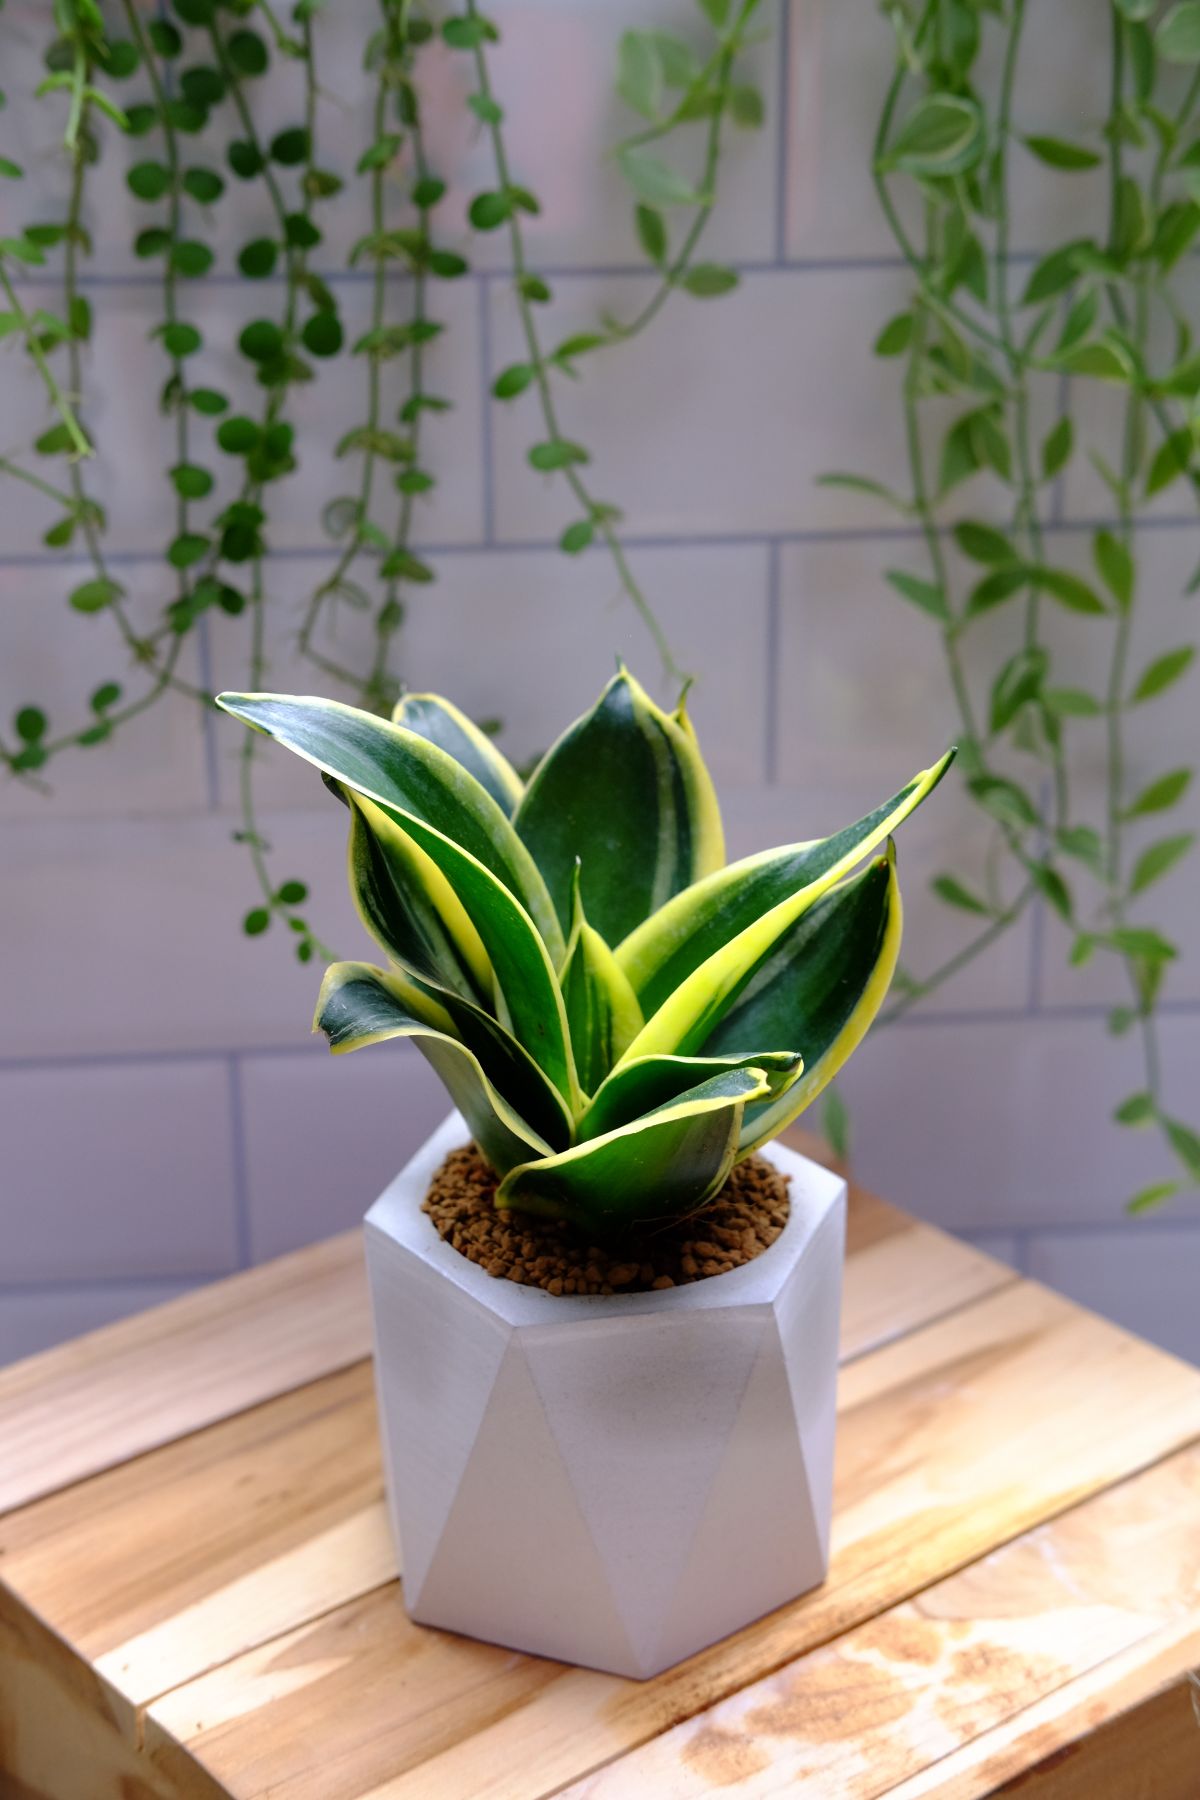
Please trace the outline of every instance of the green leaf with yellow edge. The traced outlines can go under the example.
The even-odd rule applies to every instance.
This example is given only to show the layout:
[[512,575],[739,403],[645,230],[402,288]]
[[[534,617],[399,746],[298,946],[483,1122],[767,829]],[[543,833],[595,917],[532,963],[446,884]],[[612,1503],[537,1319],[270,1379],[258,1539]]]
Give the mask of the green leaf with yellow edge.
[[[334,702],[278,696],[229,694],[217,697],[224,710],[269,735],[378,805],[438,865],[473,923],[495,972],[497,1005],[502,1023],[512,1030],[575,1113],[581,1106],[563,1005],[550,956],[561,957],[564,946],[552,910],[537,873],[503,813],[475,779],[442,750],[401,727]],[[518,888],[537,902],[541,916],[536,922],[513,890]]]
[[560,1153],[509,1170],[497,1191],[496,1206],[567,1219],[596,1237],[633,1229],[702,1206],[721,1189],[734,1162],[745,1105],[766,1095],[769,1087],[760,1069],[744,1068],[718,1074],[632,1123]]
[[883,1004],[896,967],[902,932],[902,908],[891,843],[886,854],[817,902],[780,937],[702,1044],[703,1054],[744,1054],[751,1039],[798,1051],[804,1057],[804,1073],[781,1096],[747,1105],[738,1153],[740,1159],[778,1133],[819,1096],[859,1045]]
[[473,1137],[491,1166],[500,1173],[552,1150],[496,1090],[473,1051],[436,1023],[437,1013],[404,976],[355,961],[332,964],[321,986],[313,1027],[324,1032],[335,1055],[387,1040],[411,1038],[433,1066],[469,1125]]
[[521,905],[542,934],[554,962],[561,961],[564,943],[555,912],[535,863],[494,798],[445,749],[408,729],[341,703],[317,697],[224,693],[216,698],[219,707],[367,797],[393,807],[439,832],[487,869]]
[[878,807],[835,835],[753,855],[721,869],[681,894],[619,945],[617,954],[648,1017],[660,1007],[687,977],[752,923],[789,898],[805,890],[811,903],[848,873],[899,826],[937,787],[956,754],[951,750]]
[[801,1077],[804,1059],[796,1052],[759,1052],[733,1057],[653,1055],[635,1059],[614,1070],[597,1091],[577,1127],[579,1142],[606,1134],[679,1099],[681,1095],[718,1074],[752,1068],[761,1073],[773,1098],[781,1095]]
[[585,1095],[594,1094],[644,1022],[638,1001],[610,946],[587,922],[580,893],[580,865],[577,861],[574,886],[572,926],[559,978],[580,1085]]
[[[800,991],[790,973],[801,950],[812,959],[814,979],[855,915],[850,900],[871,877],[885,892],[889,885],[889,861],[883,858],[836,892],[841,916],[823,907],[816,928],[804,929],[802,921],[828,893],[831,884],[825,879],[793,894],[758,917],[695,969],[649,1018],[622,1060],[631,1061],[637,1056],[669,1052],[686,1055],[746,1053],[752,1047],[746,1033],[762,1031],[752,1042],[798,1051],[805,1056],[807,1082],[815,1075],[813,1054],[795,1036],[808,1034],[810,1024],[797,996]],[[857,950],[865,967],[872,961],[866,939],[855,939],[850,954]],[[852,984],[853,970],[842,966],[839,981]]]
[[465,997],[486,1004],[491,1000],[493,981],[491,966],[479,935],[448,880],[431,858],[378,805],[329,780],[352,814],[348,850],[348,870],[351,893],[365,928],[394,961],[411,974],[431,980]]
[[608,944],[615,945],[659,907],[696,880],[721,867],[725,856],[718,801],[682,702],[674,714],[665,713],[622,666],[593,707],[552,746],[533,773],[514,817],[515,828],[536,862],[565,929],[570,925],[576,856],[582,860],[581,894],[588,919]]
[[524,793],[524,784],[511,764],[490,738],[465,714],[444,697],[430,693],[406,693],[396,705],[392,714],[393,721],[446,751],[480,783],[510,818]]

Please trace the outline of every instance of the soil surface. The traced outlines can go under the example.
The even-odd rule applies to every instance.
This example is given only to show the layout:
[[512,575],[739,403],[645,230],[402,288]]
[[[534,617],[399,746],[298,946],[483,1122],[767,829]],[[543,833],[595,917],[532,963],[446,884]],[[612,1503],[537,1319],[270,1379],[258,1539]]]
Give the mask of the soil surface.
[[757,1155],[736,1166],[720,1193],[700,1211],[609,1247],[589,1243],[586,1236],[570,1225],[514,1211],[497,1211],[494,1202],[497,1179],[472,1143],[450,1153],[436,1173],[422,1207],[443,1239],[493,1276],[541,1288],[554,1295],[607,1294],[661,1290],[724,1273],[752,1260],[771,1244],[786,1225],[790,1208],[787,1179]]

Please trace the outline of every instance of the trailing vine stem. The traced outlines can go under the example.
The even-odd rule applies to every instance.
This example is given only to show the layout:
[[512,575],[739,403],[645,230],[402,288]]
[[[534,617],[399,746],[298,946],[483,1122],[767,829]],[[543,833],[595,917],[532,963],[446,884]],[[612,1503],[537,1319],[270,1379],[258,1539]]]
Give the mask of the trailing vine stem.
[[[412,340],[408,350],[409,390],[405,412],[412,412],[408,450],[411,468],[419,470],[425,398],[424,373],[427,277],[427,260],[430,246],[427,206],[419,211],[418,248],[412,268]],[[395,700],[388,674],[388,650],[402,622],[403,612],[399,598],[401,574],[395,569],[387,576],[384,600],[376,615],[374,656],[364,689],[365,694],[382,694],[388,704]],[[417,490],[402,480],[395,528],[384,568],[393,560],[408,560],[410,570],[425,568],[408,555]],[[419,187],[430,180],[420,115],[416,110],[410,128]]]
[[2,252],[0,255],[0,287],[10,312],[17,317],[25,347],[41,378],[51,403],[68,433],[74,454],[83,457],[92,456],[93,449],[50,367],[40,343],[37,329],[22,305],[19,295],[6,269]]
[[[64,140],[69,186],[64,224],[34,225],[0,245],[0,290],[10,306],[2,329],[21,342],[59,422],[32,445],[37,455],[68,459],[50,479],[14,454],[0,458],[0,471],[63,512],[44,534],[48,547],[62,547],[77,532],[92,572],[67,598],[80,614],[106,611],[145,683],[134,696],[107,680],[90,695],[91,717],[73,729],[52,728],[41,706],[21,705],[0,737],[0,764],[38,788],[47,762],[69,748],[99,744],[172,692],[211,708],[211,697],[180,673],[184,644],[209,610],[245,616],[249,686],[262,686],[268,668],[269,486],[295,466],[285,412],[293,383],[311,374],[299,352],[333,357],[343,344],[335,297],[306,262],[318,237],[309,203],[344,188],[342,177],[315,165],[316,74],[311,25],[320,0],[298,0],[289,21],[269,0],[238,0],[229,22],[206,0],[147,11],[134,0],[113,1],[127,36],[114,35],[93,0],[56,0],[45,90],[67,99]],[[400,464],[392,528],[353,534],[302,630],[301,652],[363,701],[383,711],[396,695],[390,652],[403,617],[403,589],[435,574],[410,548],[418,499],[436,480],[421,464],[427,432],[423,413],[450,403],[426,392],[427,342],[443,327],[429,316],[429,279],[465,272],[465,259],[433,244],[429,214],[445,187],[427,168],[410,53],[434,31],[416,0],[379,0],[387,48],[376,98],[382,123],[393,77],[401,132],[381,131],[357,172],[369,175],[374,237],[394,237],[374,266],[372,321],[389,339],[368,354],[368,430],[391,440],[385,455]],[[175,592],[159,619],[135,628],[127,594],[112,570],[104,512],[89,494],[82,460],[94,452],[80,414],[92,308],[81,289],[81,259],[91,248],[82,224],[90,164],[107,148],[98,115],[132,136],[160,133],[160,150],[124,171],[135,200],[163,204],[163,214],[133,240],[138,258],[162,258],[162,321],[153,329],[168,363],[161,408],[172,417],[173,534],[164,554]],[[698,1],[717,39],[707,60],[697,58],[686,38],[661,31],[626,32],[621,45],[621,97],[644,112],[643,78],[652,92],[650,127],[615,150],[636,197],[638,235],[659,279],[635,317],[539,356],[543,391],[554,419],[550,371],[572,372],[572,356],[645,330],[675,290],[706,299],[737,285],[736,272],[694,260],[713,211],[725,124],[758,124],[762,100],[734,69],[759,0]],[[261,179],[274,221],[272,236],[244,245],[237,262],[247,280],[270,273],[281,251],[287,294],[279,322],[256,320],[237,339],[267,393],[255,420],[230,407],[230,396],[189,379],[189,361],[205,341],[181,296],[213,263],[213,251],[188,227],[187,202],[215,206],[229,178],[186,154],[182,133],[197,133],[224,100],[237,118],[238,140],[226,146],[228,167],[239,180]],[[302,961],[325,949],[298,910],[307,893],[300,881],[275,882],[255,803],[254,739],[248,737],[238,775],[239,827],[263,904],[246,913],[244,929],[255,936],[277,918],[294,932]],[[363,549],[378,557],[379,592],[368,659],[353,667],[326,655],[313,636],[322,594],[334,593]],[[266,141],[242,83],[267,72],[271,53],[253,23],[260,12],[274,48],[304,74],[304,123]],[[586,516],[563,534],[572,553],[593,537],[607,544],[625,591],[644,601],[615,528],[616,512],[596,502],[572,467],[566,477]],[[21,304],[19,264],[41,264],[54,245],[63,245],[64,320]],[[701,118],[706,121],[698,188],[646,153],[646,146]],[[405,439],[383,430],[379,363],[402,349],[406,359]],[[387,176],[405,155],[416,165],[416,228],[387,232]],[[215,487],[204,426],[211,417],[218,451],[245,459],[234,499],[210,518],[201,503]],[[386,325],[387,257],[409,259],[408,316],[404,325]],[[121,82],[141,68],[153,103],[120,108],[95,82],[95,71]],[[358,488],[362,521],[379,487],[380,454],[368,447]],[[284,171],[303,161],[304,206],[288,213]],[[688,222],[673,254],[660,206],[688,211]],[[306,297],[316,310],[299,328],[299,302]],[[54,370],[56,348],[69,364],[65,379]],[[5,158],[4,175],[22,173]]]
[[[313,637],[326,602],[338,589],[363,551],[365,540],[360,525],[369,516],[378,456],[372,444],[364,452],[358,502],[358,517],[345,545],[328,577],[318,584],[310,598],[298,636],[299,653],[325,673],[353,688],[360,686],[356,672],[337,663],[313,646]],[[369,182],[372,234],[381,235],[386,226],[385,187],[386,166],[381,162],[371,168]],[[381,366],[377,356],[367,357],[367,430],[373,436],[381,424]],[[387,262],[381,255],[374,260],[370,317],[370,331],[379,332],[384,322],[387,284]],[[385,129],[389,85],[387,54],[381,57],[374,99],[372,143],[380,140]]]
[[[167,232],[173,247],[181,235],[180,161],[178,139],[168,103],[168,95],[134,0],[122,0],[123,13],[150,82],[163,135],[165,159],[169,175]],[[171,367],[170,387],[174,418],[177,466],[189,464],[189,419],[184,361],[168,344],[167,351]],[[164,320],[169,332],[178,325],[177,276],[173,255],[168,254],[164,261],[163,288]],[[187,533],[191,515],[188,495],[176,488],[176,536]],[[179,599],[186,604],[191,589],[185,571],[179,570]]]
[[[606,545],[622,587],[652,637],[666,676],[683,684],[689,678],[677,663],[658,619],[635,578],[614,523],[612,506],[597,501],[581,476],[572,449],[561,430],[549,375],[549,367],[534,314],[529,289],[530,270],[527,262],[518,204],[510,204],[506,219],[512,263],[512,286],[535,388],[549,444],[567,446],[567,459],[555,464],[589,524]],[[484,34],[481,30],[472,47],[479,93],[490,111],[485,127],[491,146],[500,194],[511,195],[514,189],[498,107],[491,84]],[[465,16],[477,27],[485,25],[475,0],[466,0]]]
[[[434,486],[434,478],[421,468],[422,428],[426,406],[448,404],[430,399],[424,381],[426,343],[441,327],[427,317],[427,284],[436,259],[429,218],[445,187],[433,174],[426,155],[419,100],[412,82],[414,44],[429,34],[422,20],[419,35],[406,0],[380,0],[385,39],[380,56],[373,115],[373,136],[365,156],[371,163],[371,233],[367,240],[374,262],[370,329],[367,335],[367,418],[361,435],[365,448],[355,519],[346,545],[330,573],[312,593],[299,634],[299,651],[318,667],[351,688],[360,703],[382,713],[391,710],[401,685],[389,669],[389,648],[404,618],[400,596],[402,580],[429,581],[434,572],[410,550],[416,498]],[[374,614],[374,651],[366,673],[353,671],[313,646],[313,636],[324,605],[339,592],[376,529],[368,518],[382,445],[392,434],[381,432],[381,363],[385,354],[387,267],[392,242],[387,231],[385,180],[402,144],[386,136],[388,96],[395,98],[412,152],[417,227],[405,237],[412,300],[404,327],[409,389],[398,416],[408,426],[408,439],[394,448],[404,456],[396,481],[399,496],[395,526],[379,549],[383,597]],[[466,261],[453,253],[439,252],[438,268],[449,277],[466,272]]]
[[[215,20],[209,27],[216,60],[259,166],[280,230],[285,269],[285,296],[281,326],[283,370],[268,382],[260,430],[262,443],[279,420],[296,374],[294,355],[299,297],[306,270],[307,249],[304,242],[297,243],[281,191]],[[298,936],[296,955],[306,963],[315,955],[326,961],[335,960],[333,952],[317,937],[297,907],[307,896],[302,883],[275,881],[268,860],[270,846],[259,825],[254,779],[258,753],[257,734],[246,732],[239,749],[239,797],[242,822],[234,837],[246,846],[262,903],[247,916],[247,928],[253,920],[256,936],[275,916]],[[264,558],[267,546],[255,524],[247,605],[250,617],[249,679],[251,691],[263,688],[266,678]],[[305,72],[303,203],[298,217],[309,222],[312,208],[317,83],[310,11],[300,17],[300,54]],[[268,477],[251,466],[249,458],[237,506],[257,509]],[[290,465],[285,456],[282,472]]]
[[675,255],[671,260],[657,288],[638,312],[626,323],[614,322],[609,332],[615,343],[635,337],[653,321],[686,275],[712,216],[726,104],[734,64],[740,45],[735,41],[720,52],[715,67],[717,102],[712,111],[708,126],[700,187],[701,201]]
[[[1013,0],[994,28],[1004,33],[994,127],[974,83],[984,12],[953,41],[932,37],[937,7],[929,0],[910,28],[900,8],[888,8],[899,33],[898,61],[884,99],[874,147],[873,174],[883,210],[917,285],[910,312],[888,323],[875,346],[880,356],[908,352],[902,394],[911,494],[903,501],[859,477],[831,477],[884,494],[918,521],[932,579],[890,570],[896,592],[935,618],[946,654],[948,678],[965,734],[967,785],[1023,879],[1010,901],[989,877],[985,897],[951,873],[932,883],[941,900],[987,919],[980,932],[922,982],[906,977],[886,1019],[897,1018],[1003,937],[1036,896],[1047,902],[1071,930],[1073,965],[1102,950],[1123,964],[1135,1004],[1112,1011],[1110,1030],[1140,1029],[1146,1086],[1115,1109],[1118,1124],[1158,1127],[1185,1178],[1152,1182],[1129,1203],[1138,1211],[1200,1181],[1200,1134],[1163,1110],[1155,1007],[1175,947],[1153,927],[1130,923],[1130,904],[1192,849],[1190,832],[1146,845],[1127,874],[1123,850],[1126,825],[1174,806],[1191,781],[1191,770],[1171,770],[1129,795],[1123,732],[1125,712],[1171,686],[1195,660],[1190,645],[1157,658],[1131,683],[1138,504],[1193,464],[1197,444],[1171,417],[1172,396],[1195,397],[1200,381],[1182,316],[1169,294],[1169,273],[1200,227],[1200,205],[1186,186],[1183,200],[1165,199],[1167,174],[1200,154],[1182,135],[1200,94],[1200,66],[1173,114],[1154,105],[1152,23],[1112,0],[1112,94],[1104,136],[1109,175],[1108,219],[1101,243],[1081,237],[1037,260],[1017,305],[1038,310],[1019,339],[1010,282],[1008,160],[1017,142],[1049,167],[1068,172],[1100,165],[1103,156],[1065,136],[1019,133],[1014,123],[1025,5]],[[1115,497],[1116,521],[1092,539],[1098,584],[1049,563],[1038,496],[1073,454],[1071,413],[1061,413],[1034,463],[1029,383],[1063,378],[1119,380],[1126,390],[1118,476],[1095,458]],[[1040,616],[1049,601],[1085,617],[1108,615],[1113,634],[1105,692],[1055,685]],[[983,467],[1012,486],[1010,528],[961,515],[951,528],[960,553],[987,571],[957,603],[942,542],[944,511],[953,488]],[[983,730],[962,643],[975,619],[1024,593],[1019,647],[994,674]],[[1101,830],[1077,817],[1067,783],[1066,739],[1081,715],[1104,723],[1106,775]],[[922,402],[931,394],[965,398],[970,405],[945,434],[936,490],[926,483]],[[1147,372],[1151,303],[1157,297],[1181,330],[1176,366],[1165,379]],[[926,248],[919,252],[901,221],[888,184],[897,173],[913,179],[924,195]],[[1049,804],[1010,775],[1012,754],[1031,756],[1054,773]],[[1200,62],[1200,44],[1173,39],[1170,13],[1159,24],[1166,60]],[[1085,915],[1063,858],[1097,883],[1097,905]],[[1145,183],[1125,171],[1125,148],[1155,144]],[[1144,420],[1154,416],[1165,440],[1147,470]],[[1069,304],[1053,352],[1038,346],[1062,300]],[[1127,91],[1128,46],[1138,34],[1136,89]],[[899,102],[911,78],[921,93],[901,120]],[[993,232],[990,259],[976,235],[980,220]],[[1114,326],[1098,324],[1098,295],[1107,299]]]

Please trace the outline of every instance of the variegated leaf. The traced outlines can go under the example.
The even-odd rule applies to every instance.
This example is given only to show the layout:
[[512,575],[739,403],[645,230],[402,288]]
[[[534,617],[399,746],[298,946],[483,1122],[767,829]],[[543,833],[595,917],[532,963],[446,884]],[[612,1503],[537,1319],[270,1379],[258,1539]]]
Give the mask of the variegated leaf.
[[431,857],[417,847],[380,806],[330,779],[352,815],[348,848],[348,870],[351,893],[365,928],[397,964],[483,1004],[491,1003],[493,981],[491,967],[479,935],[450,884]]
[[707,1054],[745,1054],[749,1045],[766,1041],[785,1044],[803,1054],[806,1063],[801,1078],[786,1093],[756,1102],[745,1109],[738,1157],[765,1143],[816,1099],[860,1043],[882,1005],[895,970],[902,932],[902,909],[893,853],[889,852],[819,900],[780,939],[703,1045]]
[[674,716],[663,712],[623,667],[607,686],[596,705],[549,750],[531,778],[513,822],[543,874],[565,929],[569,925],[575,858],[582,859],[582,891],[588,919],[608,944],[616,944],[678,891],[722,865],[724,850],[718,802],[682,703]]
[[596,1093],[578,1125],[577,1136],[583,1142],[629,1124],[648,1113],[678,1100],[683,1094],[715,1075],[750,1068],[761,1071],[770,1093],[759,1105],[786,1093],[799,1078],[804,1064],[797,1052],[748,1053],[729,1057],[656,1055],[643,1057],[614,1070]]
[[555,965],[562,960],[563,938],[558,919],[534,860],[492,795],[445,750],[412,731],[361,710],[319,697],[223,693],[216,698],[219,707],[360,793],[417,820],[446,837],[483,866],[517,899],[544,937]]
[[[281,742],[381,807],[394,824],[431,858],[448,881],[477,932],[494,972],[498,1013],[563,1096],[574,1115],[582,1109],[561,994],[550,958],[553,951],[510,885],[470,848],[478,845],[516,881],[525,852],[496,803],[445,752],[397,726],[335,703],[279,696],[221,696],[226,710]],[[564,944],[551,908],[552,938],[560,958]],[[542,882],[530,863],[528,885],[539,889]],[[441,828],[429,822],[427,812],[442,820]],[[508,856],[515,843],[520,855]]]
[[439,1075],[468,1124],[478,1146],[492,1167],[501,1173],[551,1150],[495,1088],[473,1051],[446,1030],[437,1029],[435,1011],[414,985],[401,975],[356,962],[335,963],[326,973],[318,1001],[314,1027],[325,1032],[334,1053],[345,1053],[372,1043],[398,1038],[412,1038]]
[[579,1082],[584,1094],[593,1094],[644,1022],[638,1002],[608,943],[589,924],[584,913],[577,864],[573,898],[574,915],[564,963],[559,976]]
[[631,1123],[564,1152],[510,1169],[497,1191],[497,1206],[571,1220],[584,1231],[598,1236],[628,1231],[701,1206],[716,1194],[726,1179],[736,1154],[745,1104],[766,1096],[770,1086],[759,1068],[730,1069],[686,1091],[673,1101]]
[[637,993],[648,1019],[693,972],[749,925],[801,890],[817,893],[837,882],[914,811],[939,783],[954,757],[953,749],[930,768],[920,772],[903,789],[854,824],[828,838],[759,853],[718,871],[674,898],[619,945],[616,955]]
[[508,816],[512,815],[524,792],[524,784],[508,760],[489,737],[465,714],[444,697],[428,693],[407,693],[394,707],[392,717],[394,722],[442,748],[474,776]]

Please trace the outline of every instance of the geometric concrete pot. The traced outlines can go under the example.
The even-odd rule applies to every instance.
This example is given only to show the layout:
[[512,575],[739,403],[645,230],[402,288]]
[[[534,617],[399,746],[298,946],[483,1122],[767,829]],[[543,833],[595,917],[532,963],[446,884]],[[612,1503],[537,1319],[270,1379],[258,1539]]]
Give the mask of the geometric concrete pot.
[[453,1113],[374,1204],[365,1221],[384,1460],[407,1609],[414,1620],[540,1655],[641,1679],[653,1675],[814,1586],[826,1572],[831,1504],[836,1372],[846,1190],[838,1176],[776,1144],[759,1152],[790,1178],[791,1217],[777,1240],[751,1264],[693,1284],[639,1295],[558,1296],[490,1276],[442,1240],[420,1207],[437,1166],[471,1134]]

